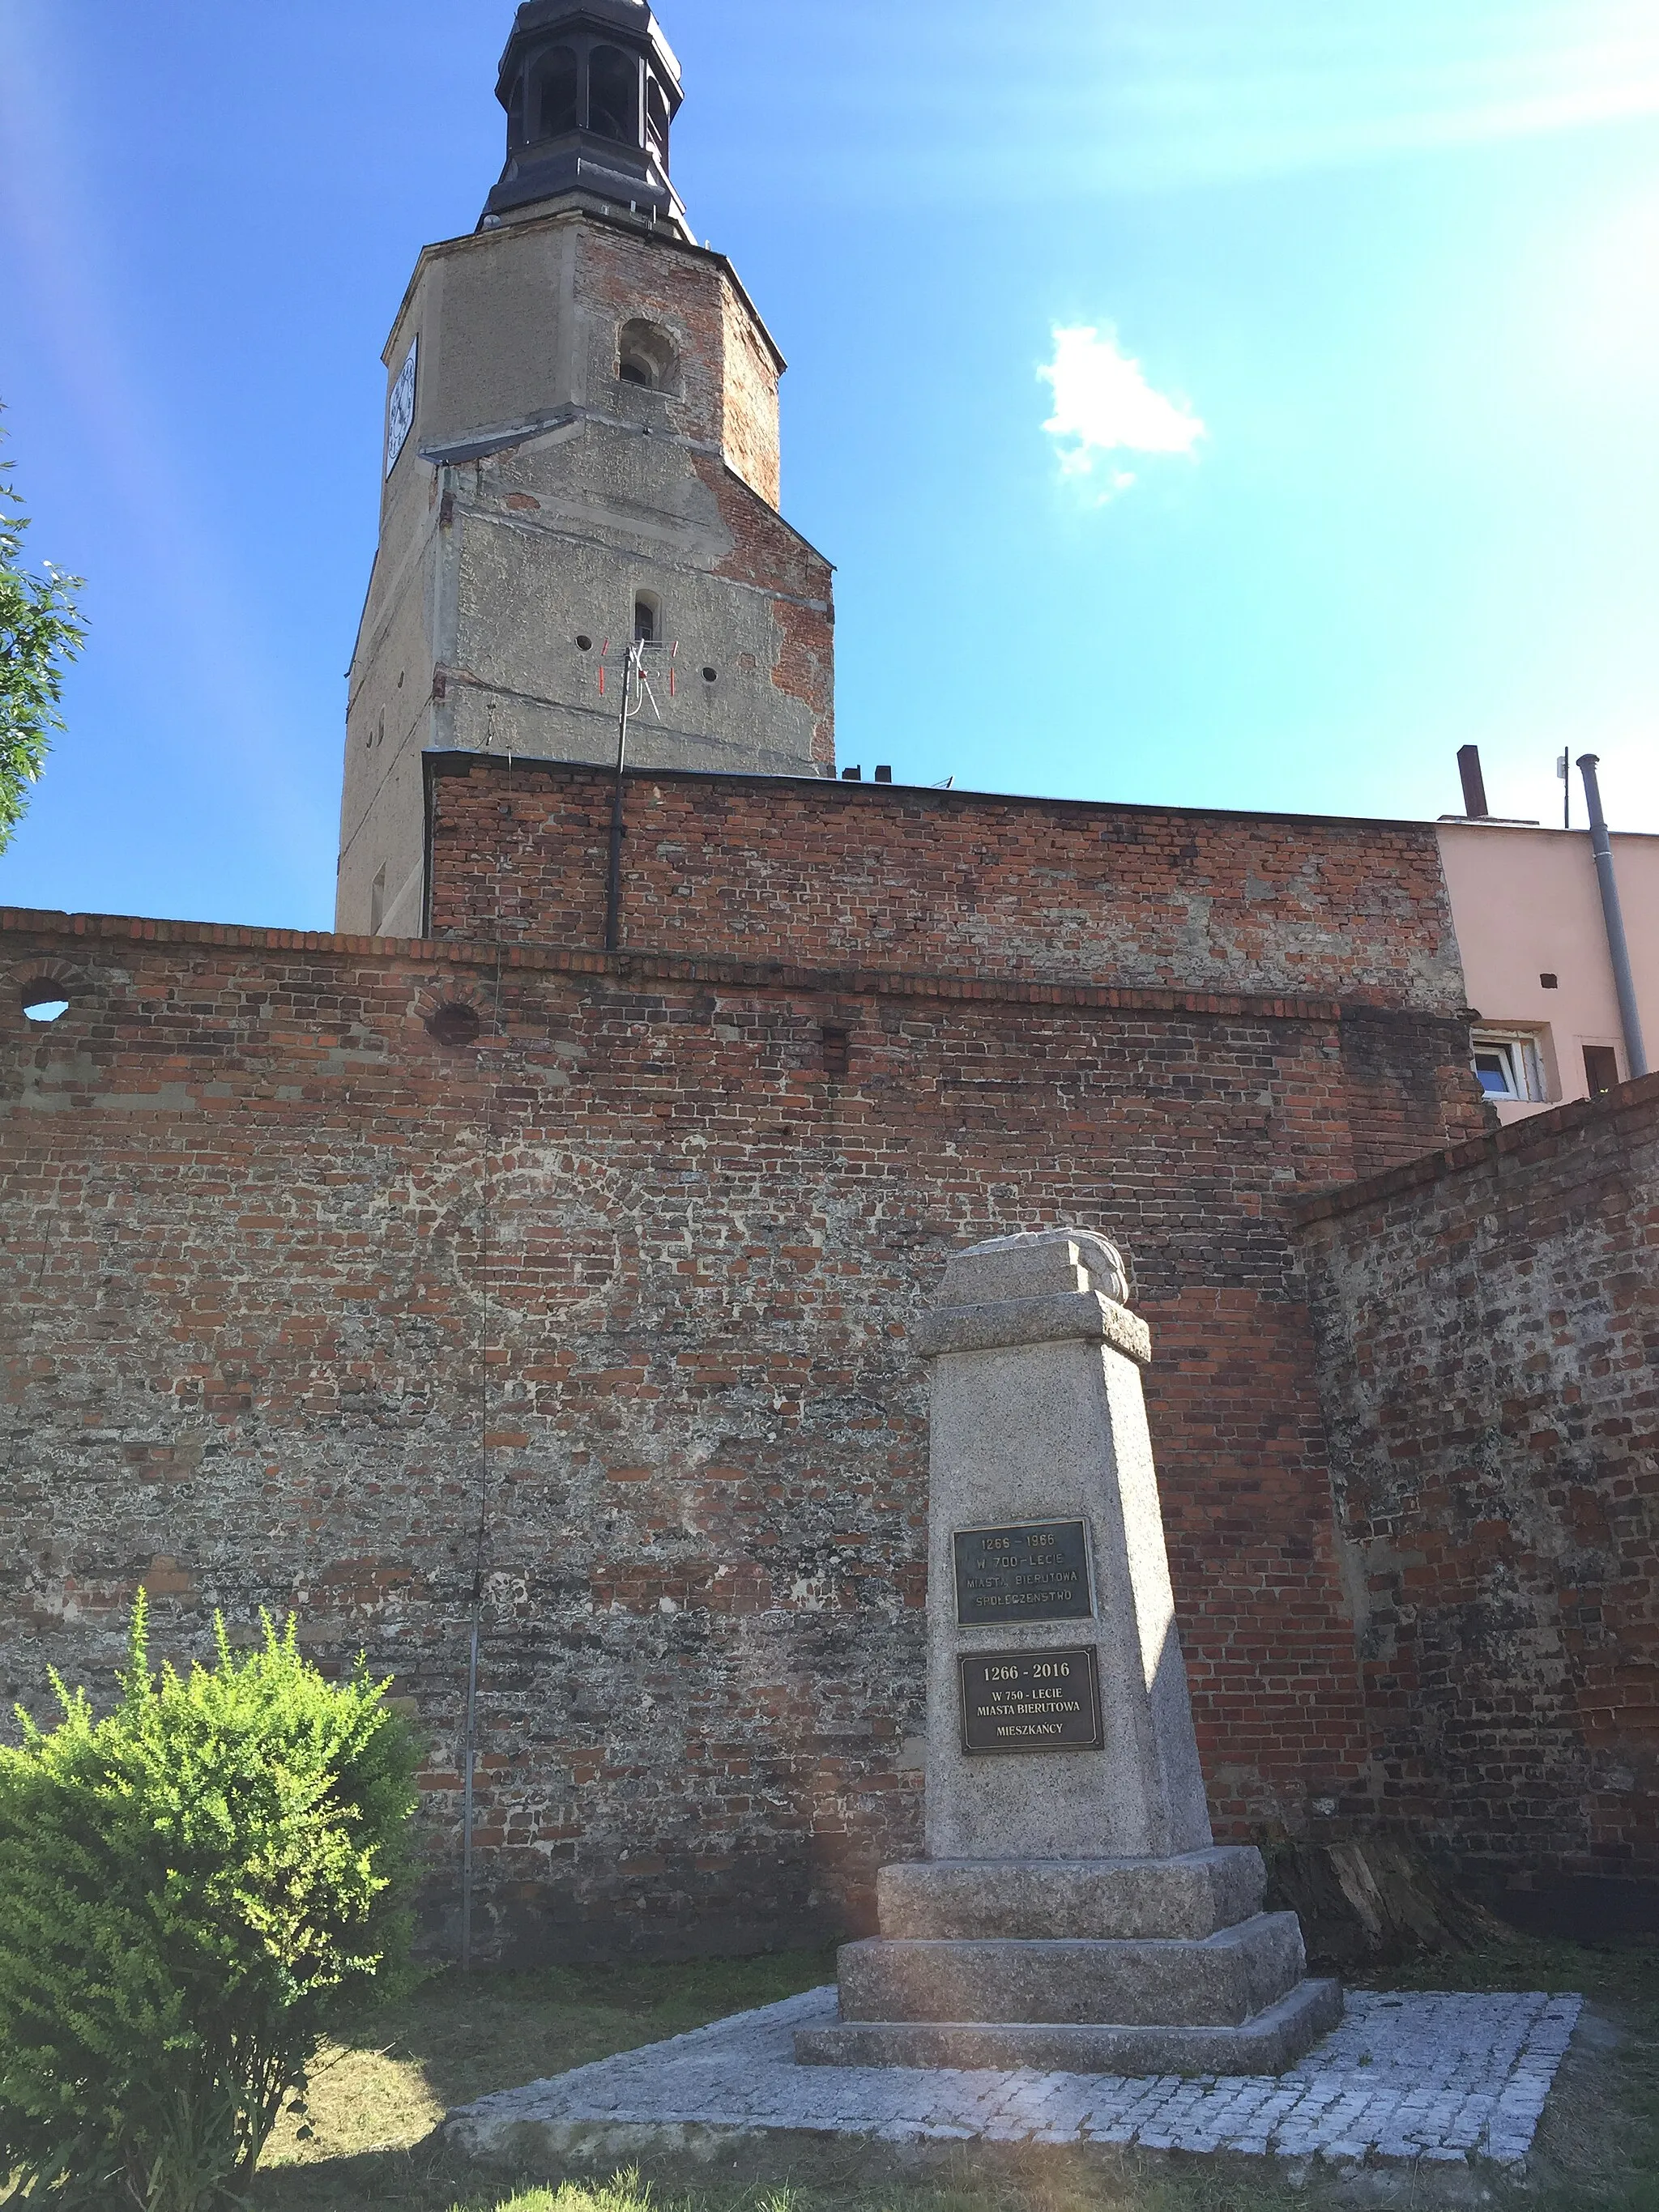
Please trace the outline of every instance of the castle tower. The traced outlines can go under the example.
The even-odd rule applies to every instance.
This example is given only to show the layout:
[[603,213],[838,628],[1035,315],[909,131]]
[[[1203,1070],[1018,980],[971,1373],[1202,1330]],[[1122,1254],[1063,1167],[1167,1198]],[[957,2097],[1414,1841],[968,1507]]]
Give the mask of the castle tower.
[[646,0],[530,0],[519,9],[497,86],[507,118],[507,161],[476,233],[423,251],[388,342],[386,436],[379,546],[350,675],[337,926],[342,932],[412,936],[424,927],[424,753],[455,750],[591,762],[614,757],[622,660],[636,635],[652,639],[651,696],[629,736],[634,766],[833,775],[833,604],[830,566],[780,515],[779,380],[786,365],[730,263],[692,238],[670,173],[670,136],[682,99],[678,66]]

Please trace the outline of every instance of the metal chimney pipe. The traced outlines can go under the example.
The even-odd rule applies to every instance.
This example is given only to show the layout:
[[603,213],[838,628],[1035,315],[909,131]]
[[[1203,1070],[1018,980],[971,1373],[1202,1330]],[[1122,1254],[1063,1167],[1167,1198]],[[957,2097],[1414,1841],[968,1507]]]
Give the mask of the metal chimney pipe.
[[1478,746],[1472,744],[1460,749],[1457,757],[1466,815],[1472,819],[1483,819],[1490,817]]
[[1578,758],[1588,803],[1591,840],[1597,870],[1607,942],[1618,997],[1628,1067],[1632,1079],[1650,1073],[1639,1015],[1607,825],[1604,816],[1596,774],[1600,757],[1588,754]]

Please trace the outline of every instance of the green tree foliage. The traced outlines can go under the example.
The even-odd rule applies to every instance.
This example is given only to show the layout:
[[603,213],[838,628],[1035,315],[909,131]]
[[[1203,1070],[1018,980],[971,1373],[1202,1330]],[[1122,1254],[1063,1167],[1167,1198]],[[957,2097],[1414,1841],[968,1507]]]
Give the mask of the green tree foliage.
[[22,538],[27,527],[8,464],[0,460],[0,853],[3,852],[27,807],[29,792],[42,773],[52,730],[63,726],[58,704],[65,665],[78,655],[85,635],[74,596],[82,581],[46,566],[40,574],[31,574],[21,567]]
[[23,2200],[61,2207],[204,2212],[234,2204],[286,2100],[303,2101],[310,2064],[326,2031],[368,1997],[407,1987],[414,1752],[407,1728],[364,1671],[332,1685],[298,1653],[293,1622],[246,1656],[232,1651],[221,1620],[214,1667],[150,1671],[143,1593],[139,1594],[119,1706],[104,1720],[54,1676],[64,1717],[49,1733],[25,1721],[21,1749],[0,1747],[0,2185],[10,2170]]

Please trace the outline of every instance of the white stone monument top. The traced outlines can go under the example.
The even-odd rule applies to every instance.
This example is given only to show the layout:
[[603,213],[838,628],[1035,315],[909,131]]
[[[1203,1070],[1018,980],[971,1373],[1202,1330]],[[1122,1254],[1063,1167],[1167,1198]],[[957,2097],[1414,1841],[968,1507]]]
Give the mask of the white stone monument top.
[[1118,1248],[1097,1232],[1065,1229],[993,1240],[955,1255],[948,1263],[940,1299],[921,1324],[919,1341],[923,1358],[1071,1339],[1107,1343],[1144,1366],[1152,1360],[1150,1334],[1144,1322],[1127,1310],[1132,1295],[1129,1266]]

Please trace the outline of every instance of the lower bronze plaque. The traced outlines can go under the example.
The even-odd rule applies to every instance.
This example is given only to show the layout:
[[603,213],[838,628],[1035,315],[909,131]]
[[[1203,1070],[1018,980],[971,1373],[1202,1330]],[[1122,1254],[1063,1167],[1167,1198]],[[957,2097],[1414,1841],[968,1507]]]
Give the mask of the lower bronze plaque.
[[970,1655],[959,1657],[963,1750],[968,1756],[1097,1750],[1103,1744],[1096,1656],[1092,1647],[1066,1650]]

